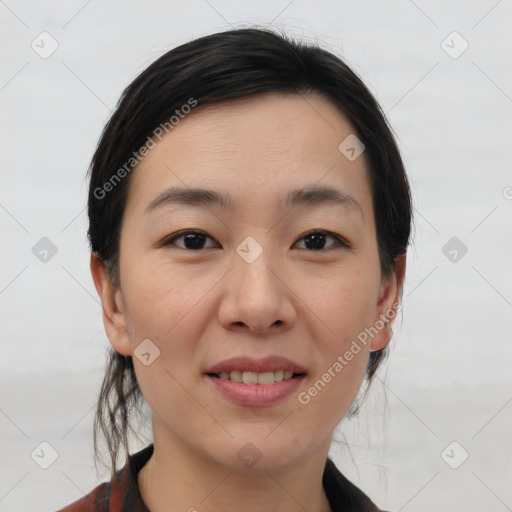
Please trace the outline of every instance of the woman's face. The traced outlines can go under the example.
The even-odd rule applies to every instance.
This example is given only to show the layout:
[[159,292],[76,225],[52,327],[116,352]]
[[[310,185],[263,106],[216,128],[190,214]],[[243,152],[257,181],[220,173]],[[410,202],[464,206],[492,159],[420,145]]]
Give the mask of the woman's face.
[[[370,350],[382,349],[389,341],[390,330],[382,327],[381,315],[391,310],[400,295],[396,279],[381,280],[371,189],[363,154],[354,159],[359,150],[351,138],[338,148],[355,130],[332,104],[317,95],[300,96],[271,93],[193,111],[156,145],[133,172],[120,238],[120,288],[109,293],[97,262],[92,264],[94,278],[103,300],[106,331],[116,351],[133,357],[138,383],[152,411],[154,436],[229,467],[242,467],[251,455],[260,468],[278,467],[329,449],[333,431],[350,407],[362,383]],[[191,189],[205,189],[231,200],[226,202],[193,200]],[[340,195],[326,199],[323,194],[297,194],[313,188],[331,189]],[[287,376],[279,369],[302,375],[270,384],[237,383],[240,377],[249,382],[273,382]],[[266,375],[242,374],[250,369]],[[218,378],[231,376],[235,381]],[[224,368],[214,368],[226,361]]]

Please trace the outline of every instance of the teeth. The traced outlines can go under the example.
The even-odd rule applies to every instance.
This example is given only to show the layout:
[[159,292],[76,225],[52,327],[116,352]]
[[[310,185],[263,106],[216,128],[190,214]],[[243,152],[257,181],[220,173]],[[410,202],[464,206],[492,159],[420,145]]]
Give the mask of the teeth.
[[234,371],[230,372],[224,372],[227,376],[224,378],[237,382],[241,383],[243,381],[242,376],[242,372],[238,371]]
[[248,384],[254,384],[267,385],[286,380],[291,379],[294,372],[279,370],[274,372],[262,372],[264,373],[234,371],[228,372],[221,372],[219,375],[220,379],[229,380],[236,382]]
[[257,384],[258,382],[258,376],[259,374],[252,372],[243,372],[242,376],[242,380],[244,384]]
[[271,384],[275,382],[274,377],[274,372],[266,372],[262,373],[255,374],[257,377],[257,383],[260,384],[264,385]]

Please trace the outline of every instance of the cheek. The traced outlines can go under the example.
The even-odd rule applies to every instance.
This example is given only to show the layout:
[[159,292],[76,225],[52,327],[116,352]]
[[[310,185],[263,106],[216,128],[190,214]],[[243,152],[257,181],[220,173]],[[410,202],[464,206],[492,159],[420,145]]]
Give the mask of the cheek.
[[[153,273],[139,274],[131,280],[128,294],[130,298],[127,310],[130,327],[130,337],[133,351],[145,339],[151,340],[159,350],[159,355],[150,366],[145,366],[134,356],[137,378],[144,397],[155,414],[161,413],[170,421],[180,421],[180,411],[193,408],[194,401],[187,390],[191,389],[197,376],[190,371],[200,364],[198,346],[204,335],[208,323],[214,313],[208,300],[208,294],[219,279],[214,277],[195,279],[175,271],[158,275]],[[192,416],[192,422],[195,414],[204,415],[199,408]]]
[[131,301],[127,310],[132,329],[130,336],[134,351],[142,340],[149,339],[158,348],[158,355],[150,365],[146,366],[134,356],[134,362],[138,381],[144,397],[155,414],[163,413],[169,419],[180,420],[178,412],[191,407],[191,397],[187,392],[192,379],[191,370],[194,366],[194,360],[198,343],[204,333],[205,323],[209,313],[205,310],[206,302],[199,300],[208,292],[199,285],[187,286],[183,283],[167,281],[145,279],[134,283],[131,289]]
[[[308,306],[317,314],[321,321],[316,323],[320,326],[315,336],[318,353],[320,371],[315,376],[302,401],[298,401],[310,408],[309,413],[333,420],[335,424],[340,421],[352,403],[360,387],[365,375],[370,349],[369,340],[364,338],[366,329],[372,325],[376,307],[376,298],[378,290],[373,276],[353,269],[334,281],[324,282],[322,286],[315,287],[308,296]],[[336,414],[328,413],[329,404],[335,404]]]
[[356,268],[350,268],[337,276],[310,284],[306,297],[309,308],[315,313],[325,326],[325,332],[334,348],[342,350],[345,343],[358,336],[373,320],[376,311],[378,288],[375,277],[368,272],[363,272]]
[[[218,278],[212,275],[193,279],[178,268],[168,268],[164,271],[134,267],[125,269],[125,275],[128,276],[124,293],[126,297],[126,317],[133,343],[138,344],[143,339],[148,338],[154,341],[162,349],[169,343],[174,344],[185,341],[182,330],[199,328],[208,292],[213,288]],[[193,332],[188,332],[190,338],[194,339]]]
[[314,431],[318,438],[328,437],[342,420],[353,403],[359,391],[364,378],[368,359],[368,349],[362,349],[356,354],[346,350],[334,350],[324,358],[324,363],[320,372],[311,378],[304,389],[297,395],[298,406],[293,417],[296,425],[304,425],[306,430]]
[[326,417],[331,417],[334,426],[341,420],[357,395],[364,377],[368,358],[368,350],[361,350],[356,355],[352,352],[348,358],[348,351],[341,351],[328,360],[320,372],[310,379],[307,386],[297,397],[299,404],[308,410],[308,414],[312,417],[322,417],[322,423]]

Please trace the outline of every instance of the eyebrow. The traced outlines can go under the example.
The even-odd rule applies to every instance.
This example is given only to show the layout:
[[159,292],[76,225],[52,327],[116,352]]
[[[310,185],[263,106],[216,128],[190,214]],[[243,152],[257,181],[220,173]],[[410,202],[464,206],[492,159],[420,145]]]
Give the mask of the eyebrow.
[[[145,209],[146,214],[151,212],[160,207],[171,204],[177,204],[208,207],[209,206],[216,206],[225,209],[233,209],[236,203],[232,196],[228,193],[221,193],[214,190],[198,188],[187,188],[171,187],[153,199]],[[285,208],[298,206],[328,204],[346,206],[358,210],[364,218],[362,207],[353,197],[334,188],[328,187],[304,187],[289,192],[286,197],[283,206]]]

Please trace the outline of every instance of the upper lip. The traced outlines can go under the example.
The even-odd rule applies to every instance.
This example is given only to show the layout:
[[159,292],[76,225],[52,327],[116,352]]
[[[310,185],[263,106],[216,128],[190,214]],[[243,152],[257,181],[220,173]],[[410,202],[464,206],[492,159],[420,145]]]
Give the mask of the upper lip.
[[259,373],[282,370],[285,371],[290,371],[294,373],[306,373],[305,369],[295,362],[280,356],[270,356],[260,359],[255,359],[245,356],[241,356],[239,357],[234,357],[223,361],[211,367],[206,373],[213,373],[217,374],[222,372],[241,371],[245,371]]

